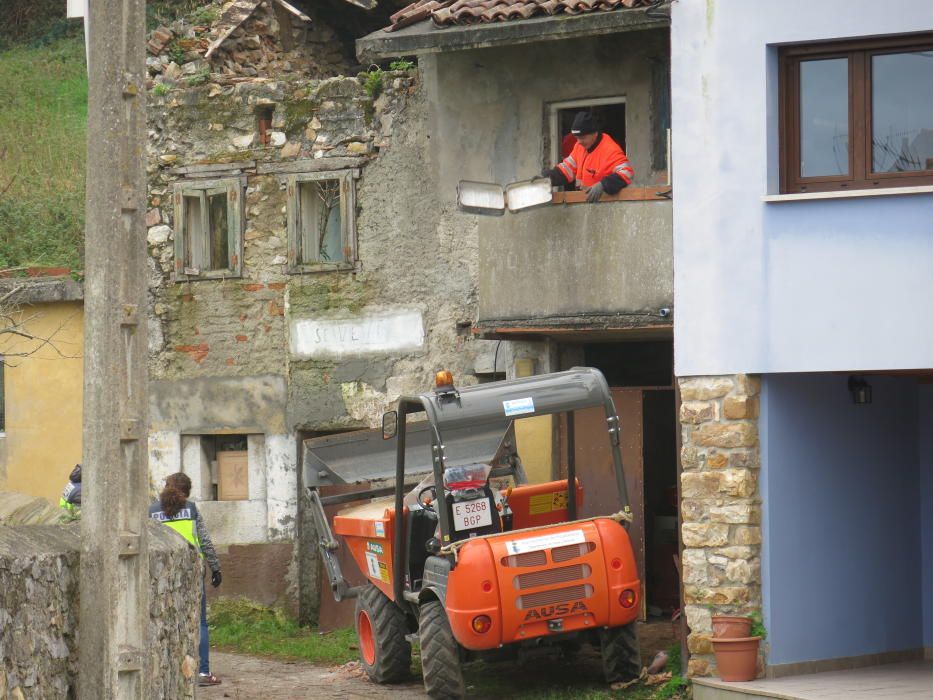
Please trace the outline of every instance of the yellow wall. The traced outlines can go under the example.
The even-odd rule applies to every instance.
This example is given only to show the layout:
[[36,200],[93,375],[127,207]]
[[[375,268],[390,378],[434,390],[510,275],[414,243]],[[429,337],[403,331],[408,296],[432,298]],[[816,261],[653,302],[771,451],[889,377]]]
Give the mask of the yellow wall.
[[[5,383],[6,434],[0,456],[5,452],[5,470],[0,470],[0,488],[46,498],[56,504],[73,465],[81,461],[82,439],[83,357],[83,304],[79,301],[44,303],[26,307],[15,316],[28,332],[37,337],[52,338],[51,345],[39,347],[39,342],[5,334],[0,335],[0,354],[6,358]],[[14,353],[36,351],[28,357],[14,357]]]
[[[544,483],[554,479],[553,454],[553,416],[546,415],[523,418],[515,420],[516,448],[521,459],[530,483]],[[532,376],[535,372],[535,362],[528,357],[515,360],[515,376],[520,377]]]

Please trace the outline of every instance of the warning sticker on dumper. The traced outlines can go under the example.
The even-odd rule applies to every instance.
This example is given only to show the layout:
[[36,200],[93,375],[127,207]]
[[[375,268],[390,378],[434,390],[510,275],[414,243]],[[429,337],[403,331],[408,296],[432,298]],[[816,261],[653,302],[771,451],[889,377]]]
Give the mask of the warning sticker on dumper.
[[563,492],[549,493],[534,495],[529,498],[529,515],[538,515],[566,509],[568,499],[566,491]]
[[585,542],[585,537],[582,530],[574,530],[542,536],[518,540],[506,541],[506,549],[509,554],[520,554],[549,549],[557,547],[575,544],[579,544]]
[[365,555],[367,566],[368,575],[372,578],[388,583],[390,579],[387,564],[379,559],[373,552],[366,552]]

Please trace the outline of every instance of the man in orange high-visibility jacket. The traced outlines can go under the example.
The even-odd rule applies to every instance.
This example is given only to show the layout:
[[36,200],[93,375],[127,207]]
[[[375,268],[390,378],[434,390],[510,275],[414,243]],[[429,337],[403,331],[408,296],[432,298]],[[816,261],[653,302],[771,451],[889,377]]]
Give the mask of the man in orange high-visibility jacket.
[[634,170],[622,148],[607,134],[598,130],[591,114],[583,111],[575,116],[570,132],[578,141],[570,154],[554,168],[545,170],[543,175],[550,178],[553,186],[565,186],[574,184],[587,192],[587,202],[597,202],[603,193],[615,194],[631,183],[634,177]]

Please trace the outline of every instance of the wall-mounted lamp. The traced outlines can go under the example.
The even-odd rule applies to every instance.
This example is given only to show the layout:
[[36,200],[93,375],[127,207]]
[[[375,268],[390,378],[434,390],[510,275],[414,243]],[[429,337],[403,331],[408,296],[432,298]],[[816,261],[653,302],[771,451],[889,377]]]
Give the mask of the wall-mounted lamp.
[[850,375],[848,378],[848,389],[851,395],[854,404],[870,404],[872,401],[872,387],[862,376]]

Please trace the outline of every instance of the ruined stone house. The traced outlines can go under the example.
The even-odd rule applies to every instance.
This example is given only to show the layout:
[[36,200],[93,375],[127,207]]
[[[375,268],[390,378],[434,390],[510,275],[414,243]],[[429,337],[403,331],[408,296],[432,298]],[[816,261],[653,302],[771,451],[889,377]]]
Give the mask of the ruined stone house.
[[[436,369],[447,368],[460,384],[592,364],[605,372],[628,430],[625,458],[636,515],[635,541],[651,613],[677,608],[676,424],[672,366],[673,300],[669,147],[669,19],[665,11],[638,0],[574,6],[558,3],[418,3],[390,16],[387,7],[365,10],[335,0],[333,14],[311,3],[237,1],[209,24],[161,28],[150,41],[149,196],[151,387],[150,464],[154,483],[179,468],[193,475],[195,494],[225,556],[225,591],[293,605],[299,594],[296,533],[302,440],[371,427],[400,394],[426,389]],[[533,210],[486,217],[457,208],[460,181],[507,184],[532,178],[558,160],[570,120],[581,109],[590,109],[626,150],[636,169],[636,181],[613,201],[582,205],[569,193]],[[565,446],[560,424],[547,418],[523,420],[517,434],[529,473],[542,480],[560,477]],[[599,484],[610,476],[603,453],[577,438],[579,475],[588,487],[584,516],[614,507]],[[385,65],[401,57],[417,62],[417,68],[357,74],[358,66]],[[584,416],[576,435],[599,428]]]

